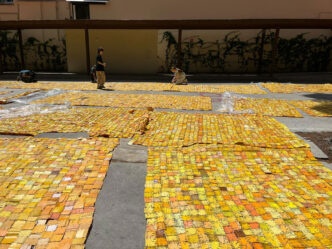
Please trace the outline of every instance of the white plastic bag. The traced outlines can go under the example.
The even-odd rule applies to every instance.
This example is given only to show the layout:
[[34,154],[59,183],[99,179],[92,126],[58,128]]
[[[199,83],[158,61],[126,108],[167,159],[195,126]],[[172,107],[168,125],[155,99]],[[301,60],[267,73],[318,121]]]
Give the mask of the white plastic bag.
[[67,110],[71,107],[67,105],[53,105],[55,106],[47,105],[49,106],[38,104],[31,104],[29,105],[23,105],[18,107],[14,107],[2,110],[0,110],[0,119],[4,119],[11,118],[27,116],[35,114],[41,114],[50,113],[58,111],[65,111]]
[[245,110],[241,111],[234,110],[235,101],[236,101],[239,99],[245,99],[247,98],[243,96],[238,94],[235,94],[231,92],[224,92],[222,95],[220,104],[218,110],[217,108],[217,112],[232,114],[250,114],[254,113],[254,111],[250,109]]
[[35,100],[52,96],[60,94],[64,92],[64,90],[56,89],[52,89],[54,90],[46,91],[41,91],[33,93],[30,94],[22,97],[18,99],[14,99],[13,102],[20,104],[27,104]]
[[224,92],[222,95],[221,99],[220,106],[217,111],[219,112],[226,113],[233,113],[234,111],[234,100],[232,94],[229,92]]

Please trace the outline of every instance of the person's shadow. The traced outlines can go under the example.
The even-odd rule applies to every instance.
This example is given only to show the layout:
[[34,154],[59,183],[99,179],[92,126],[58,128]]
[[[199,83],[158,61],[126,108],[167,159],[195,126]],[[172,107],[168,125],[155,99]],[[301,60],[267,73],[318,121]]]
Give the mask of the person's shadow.
[[114,91],[114,89],[109,88],[106,88],[102,89],[102,91]]
[[321,101],[321,103],[319,105],[312,107],[312,109],[330,115],[332,115],[332,94],[324,93],[314,93],[312,94],[307,94],[303,96],[305,96],[313,99],[317,101]]
[[313,93],[311,94],[306,94],[303,96],[310,98],[312,98],[318,100],[327,100],[332,101],[332,93]]
[[318,105],[313,107],[312,109],[316,110],[323,113],[330,115],[332,115],[332,101],[330,102],[322,102],[322,103]]

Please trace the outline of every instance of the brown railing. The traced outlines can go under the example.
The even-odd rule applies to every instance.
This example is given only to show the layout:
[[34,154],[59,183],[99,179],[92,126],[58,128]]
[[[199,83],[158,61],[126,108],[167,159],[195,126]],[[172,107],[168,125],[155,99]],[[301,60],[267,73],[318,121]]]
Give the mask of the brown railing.
[[0,21],[0,29],[71,29],[183,29],[196,30],[211,29],[209,30],[218,29],[274,29],[278,28],[283,29],[332,29],[332,19],[237,19],[233,20],[33,20],[11,21]]

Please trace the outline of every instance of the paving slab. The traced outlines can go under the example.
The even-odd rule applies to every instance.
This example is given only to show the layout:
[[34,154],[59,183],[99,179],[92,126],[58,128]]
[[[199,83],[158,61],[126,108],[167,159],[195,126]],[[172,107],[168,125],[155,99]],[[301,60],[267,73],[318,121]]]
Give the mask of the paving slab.
[[[310,117],[308,116],[304,118],[294,118],[276,117],[275,119],[284,124],[293,132],[317,132],[328,131],[332,131],[332,118],[318,117]],[[303,112],[300,113],[303,114]]]
[[142,146],[134,145],[128,145],[129,139],[120,139],[120,145],[114,150],[111,163],[101,191],[96,202],[96,208],[92,228],[86,244],[86,249],[98,249],[102,248],[113,249],[138,249],[144,248],[145,242],[145,237],[146,221],[144,211],[145,204],[144,199],[144,193],[146,172],[147,148]]
[[145,242],[145,237],[146,221],[144,213],[144,190],[146,171],[146,164],[142,163],[120,163],[112,162],[109,169],[101,191],[99,194],[95,207],[95,211],[93,225],[86,243],[86,249],[99,249],[103,248],[112,249],[139,249],[144,248]]
[[20,138],[27,137],[29,136],[15,135],[8,135],[0,134],[0,138]]
[[128,142],[132,139],[120,139],[120,143],[115,150],[114,150],[112,159],[112,163],[116,162],[141,163],[146,163],[148,157],[147,148],[143,146],[135,145],[129,145]]
[[85,138],[89,137],[89,134],[84,132],[79,132],[75,133],[41,133],[35,136],[37,138]]

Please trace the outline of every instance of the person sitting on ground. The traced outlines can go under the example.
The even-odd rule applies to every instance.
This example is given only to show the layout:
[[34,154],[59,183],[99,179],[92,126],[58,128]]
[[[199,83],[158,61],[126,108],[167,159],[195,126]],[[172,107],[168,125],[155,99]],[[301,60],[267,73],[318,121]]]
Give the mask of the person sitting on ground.
[[174,77],[173,78],[172,83],[178,85],[187,85],[188,82],[186,78],[186,75],[183,70],[178,68],[172,67],[171,72],[174,73]]

